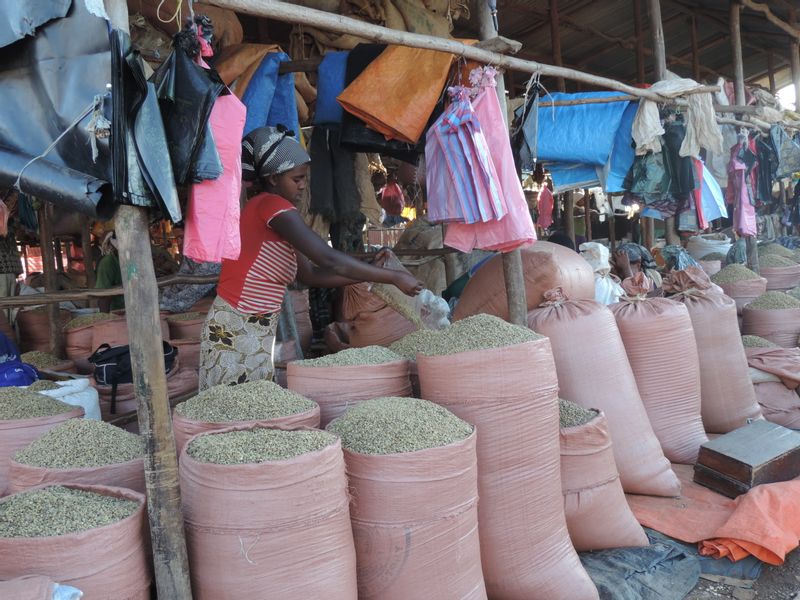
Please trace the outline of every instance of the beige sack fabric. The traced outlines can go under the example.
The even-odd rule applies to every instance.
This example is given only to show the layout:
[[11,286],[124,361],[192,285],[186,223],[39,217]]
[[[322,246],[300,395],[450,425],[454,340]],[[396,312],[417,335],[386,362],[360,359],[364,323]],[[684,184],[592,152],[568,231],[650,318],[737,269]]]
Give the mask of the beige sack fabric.
[[494,600],[586,600],[598,598],[598,592],[583,568],[569,539],[561,491],[558,440],[558,387],[549,340],[541,339],[517,345],[443,356],[417,356],[422,397],[441,405],[477,428],[478,484],[478,520],[482,563],[488,596]]
[[607,421],[602,412],[593,419],[582,425],[560,429],[561,479],[567,525],[572,543],[577,551],[586,551],[613,548],[647,546],[649,542],[646,535],[628,506],[622,487],[614,459]]
[[461,600],[485,600],[487,596],[483,579],[478,531],[478,516],[476,435],[474,431],[468,438],[445,446],[405,453],[382,455],[367,455],[345,450],[344,455],[352,498],[351,515],[358,567],[358,596],[360,600],[409,600],[413,598],[449,598]]
[[144,494],[146,491],[144,469],[144,458],[140,458],[125,462],[94,467],[61,469],[43,467],[19,463],[11,458],[9,470],[9,493],[14,493],[43,485],[65,484],[72,483],[87,485],[100,485],[124,488]]
[[759,279],[744,280],[728,283],[720,283],[718,284],[726,295],[735,300],[738,314],[741,315],[745,305],[751,302],[766,292],[767,288],[767,280],[761,276]]
[[403,397],[410,396],[412,391],[409,376],[409,361],[403,360],[373,365],[360,365],[323,367],[305,366],[296,362],[290,362],[287,366],[287,388],[315,401],[320,406],[320,422],[323,429],[332,420],[341,415],[349,405],[360,401],[383,397]]
[[666,457],[671,463],[695,464],[701,444],[708,442],[701,416],[701,380],[699,360],[691,318],[685,306],[673,300],[662,298],[645,298],[649,287],[645,288],[640,279],[638,287],[632,280],[626,280],[623,285],[629,295],[609,307],[615,318],[636,382],[637,387],[651,424]]
[[603,411],[608,421],[616,463],[624,490],[629,493],[663,496],[677,496],[680,491],[680,484],[663,453],[648,418],[614,317],[609,309],[593,300],[565,301],[560,292],[548,295],[553,304],[529,312],[528,323],[531,329],[549,337],[552,345],[561,396],[586,408],[595,408]]
[[727,433],[746,424],[749,419],[756,419],[762,416],[749,375],[747,361],[739,330],[735,302],[728,296],[710,291],[708,278],[699,268],[691,267],[687,270],[674,272],[665,278],[664,287],[665,292],[676,294],[673,298],[685,304],[690,315],[697,345],[701,376],[702,416],[705,429],[707,433]]
[[[181,492],[194,600],[238,600],[254,598],[273,598],[283,600],[357,600],[356,560],[348,506],[347,482],[341,446],[339,440],[321,450],[285,460],[250,464],[221,465],[199,462],[183,451],[179,463]],[[243,428],[230,428],[222,431],[232,431]]]
[[349,341],[350,347],[364,347],[372,345],[387,346],[408,334],[417,330],[417,326],[390,307],[376,295],[370,292],[368,283],[359,283],[347,286],[343,290],[342,315],[345,321],[350,322]]
[[[595,295],[595,283],[592,268],[579,254],[563,246],[545,241],[538,241],[532,245],[521,250],[523,264],[528,310],[535,308],[544,300],[545,291],[560,286],[571,299],[593,299]],[[507,296],[504,280],[502,256],[497,255],[480,267],[466,285],[454,312],[454,319],[458,320],[475,314],[486,313],[509,320]]]
[[0,420],[0,496],[4,495],[8,482],[8,478],[11,457],[19,450],[27,446],[53,427],[71,418],[80,418],[84,416],[84,408],[76,408],[71,411],[55,415],[29,419],[9,420]]
[[53,591],[56,585],[49,577],[33,575],[15,578],[9,581],[0,581],[0,598],[5,598],[17,600],[52,600]]
[[126,489],[113,487],[70,484],[69,487],[138,502],[140,506],[132,515],[116,523],[82,532],[52,537],[22,538],[0,538],[0,580],[44,573],[60,584],[70,585],[83,591],[85,600],[149,600],[151,579],[150,565],[147,555],[145,503],[145,495]]
[[777,267],[773,268],[767,267],[761,267],[760,273],[767,281],[767,291],[787,291],[800,285],[800,264],[789,267]]

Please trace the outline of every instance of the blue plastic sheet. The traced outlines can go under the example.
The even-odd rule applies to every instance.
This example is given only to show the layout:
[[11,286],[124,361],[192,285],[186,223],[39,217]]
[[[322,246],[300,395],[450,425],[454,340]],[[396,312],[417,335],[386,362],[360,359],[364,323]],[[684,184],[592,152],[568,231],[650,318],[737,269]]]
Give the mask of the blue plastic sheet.
[[292,130],[296,130],[299,124],[295,95],[294,78],[294,73],[279,75],[278,70],[280,63],[289,60],[288,55],[282,52],[277,53],[268,53],[264,58],[252,78],[243,96],[242,101],[247,108],[247,116],[244,131],[244,136],[258,127],[283,125]]
[[550,172],[554,185],[554,191],[557,193],[579,188],[593,187],[601,184],[598,168],[592,165],[584,164],[551,163],[545,165]]
[[314,125],[336,125],[342,123],[343,109],[336,99],[345,88],[347,60],[349,52],[328,52],[324,57],[318,71],[319,75],[314,121]]
[[[599,166],[605,165],[613,149],[616,136],[624,112],[630,103],[626,101],[568,106],[540,106],[538,122],[538,160],[545,161],[576,163],[582,163]],[[563,101],[620,96],[619,92],[606,91],[569,94],[563,93],[553,93],[541,99],[542,104]],[[523,127],[528,145],[534,148],[533,118],[529,118]]]
[[639,106],[639,102],[631,102],[625,109],[615,136],[611,157],[606,169],[606,175],[603,189],[608,193],[620,193],[624,191],[623,182],[635,160],[635,148],[632,137],[632,125]]
[[723,192],[719,184],[707,168],[703,164],[703,173],[701,193],[701,205],[704,217],[708,222],[720,218],[727,218],[728,215]]

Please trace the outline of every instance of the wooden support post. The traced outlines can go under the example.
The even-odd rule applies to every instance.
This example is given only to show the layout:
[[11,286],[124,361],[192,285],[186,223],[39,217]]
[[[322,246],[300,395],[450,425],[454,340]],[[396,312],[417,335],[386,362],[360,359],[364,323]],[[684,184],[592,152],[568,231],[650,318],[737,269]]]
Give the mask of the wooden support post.
[[696,20],[696,16],[691,16],[689,19],[689,27],[692,57],[692,75],[695,80],[699,82],[701,77],[700,70],[699,52],[698,42]]
[[612,204],[611,210],[609,215],[607,215],[607,219],[609,226],[609,244],[612,255],[616,248],[616,232],[615,225],[616,221],[616,217]]
[[94,288],[96,281],[96,273],[92,254],[91,241],[91,221],[88,217],[84,219],[81,229],[81,246],[84,259],[84,268],[86,276],[86,288]]
[[184,534],[175,443],[172,430],[170,409],[164,363],[157,289],[148,233],[147,213],[145,209],[131,206],[119,206],[115,216],[115,224],[123,283],[135,398],[137,402],[139,430],[146,443],[145,473],[156,585],[159,599],[180,600],[192,600],[188,560]]
[[774,95],[777,93],[777,89],[775,77],[774,56],[772,51],[768,51],[767,54],[768,76],[770,93]]
[[[792,39],[789,44],[791,75],[795,91],[795,111],[800,110],[800,45],[797,39]],[[796,9],[791,9],[789,13],[790,21],[793,25],[797,23],[797,13]]]
[[[146,453],[144,462],[148,511],[157,596],[161,600],[192,600],[188,558],[181,507],[177,457],[172,425],[162,346],[157,286],[151,252],[147,213],[146,209],[132,206],[120,206],[115,213],[115,225],[124,291],[134,392],[137,403],[139,430],[145,442]],[[112,26],[128,32],[128,13],[126,0],[105,0],[105,7]]]
[[575,218],[574,214],[575,206],[574,192],[570,191],[565,193],[565,207],[564,211],[565,223],[565,233],[572,241],[574,245],[576,241],[575,230]]
[[586,241],[592,241],[591,207],[590,196],[590,192],[588,188],[584,188],[584,212],[585,234]]
[[[559,67],[563,66],[562,55],[560,32],[560,25],[558,11],[558,0],[549,0],[549,14],[551,38],[552,55],[553,63]],[[566,92],[565,79],[560,76],[557,80],[557,87],[560,92]]]
[[[54,292],[58,290],[58,283],[52,234],[53,208],[49,202],[44,202],[38,214],[39,226],[40,247],[42,260],[45,292]],[[49,337],[49,351],[56,356],[63,356],[63,347],[59,304],[48,304],[46,308],[48,317]]]
[[[734,74],[735,104],[742,105],[746,104],[745,97],[745,91],[743,57],[741,35],[741,4],[733,0],[730,4],[730,31],[732,55],[732,59],[734,70]],[[753,236],[746,236],[747,258],[748,267],[757,273],[760,271],[757,248],[757,239]]]
[[633,0],[636,46],[637,79],[639,83],[645,83],[646,73],[645,63],[643,27],[641,4],[643,0]]
[[[520,250],[515,250],[503,254],[503,268],[509,313],[509,319],[511,323],[522,326],[527,328],[527,302],[522,258]],[[498,35],[487,3],[484,2],[479,14],[480,36],[482,40],[492,39]],[[496,89],[502,113],[507,120],[507,113],[504,80],[499,76]]]
[[[653,49],[655,80],[660,81],[666,79],[667,75],[666,52],[664,34],[661,13],[660,0],[648,0],[649,4]],[[668,217],[665,221],[665,236],[667,244],[680,244],[680,239],[676,230],[675,221],[675,217]],[[645,239],[650,238],[650,243],[654,245],[655,241],[654,223],[652,219],[647,220],[645,232]],[[653,248],[650,245],[648,249]]]

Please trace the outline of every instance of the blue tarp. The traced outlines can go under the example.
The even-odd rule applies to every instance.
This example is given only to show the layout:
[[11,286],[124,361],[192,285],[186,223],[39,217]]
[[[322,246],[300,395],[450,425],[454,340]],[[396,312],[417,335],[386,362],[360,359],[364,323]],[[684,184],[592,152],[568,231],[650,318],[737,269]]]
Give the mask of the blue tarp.
[[319,75],[315,108],[314,125],[337,125],[342,123],[343,109],[336,99],[345,88],[347,60],[350,52],[326,52],[318,71]]
[[248,110],[244,130],[244,136],[258,127],[283,125],[292,130],[297,130],[299,123],[295,96],[294,73],[279,75],[278,70],[280,63],[289,60],[288,54],[281,52],[267,54],[260,64],[243,95],[242,100]]
[[[571,163],[582,163],[599,166],[605,165],[609,158],[624,111],[630,102],[617,102],[568,106],[550,106],[538,107],[538,160]],[[554,93],[540,99],[542,105],[552,102],[619,96],[620,92],[607,91],[569,94],[563,93]],[[533,116],[523,125],[528,146],[533,147]]]
[[639,106],[639,102],[630,102],[625,110],[615,136],[611,157],[606,169],[607,173],[604,184],[604,190],[608,193],[623,193],[623,182],[635,160],[635,149],[632,137],[632,126]]

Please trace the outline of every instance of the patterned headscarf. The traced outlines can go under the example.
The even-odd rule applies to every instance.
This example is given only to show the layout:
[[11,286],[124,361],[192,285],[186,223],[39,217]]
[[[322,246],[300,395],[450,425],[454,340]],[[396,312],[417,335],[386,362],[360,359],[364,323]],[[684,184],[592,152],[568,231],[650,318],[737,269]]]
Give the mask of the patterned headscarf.
[[275,127],[262,127],[254,130],[245,136],[242,142],[242,160],[243,180],[252,181],[272,175],[284,173],[298,166],[310,162],[310,156],[294,137],[294,133],[279,125]]

